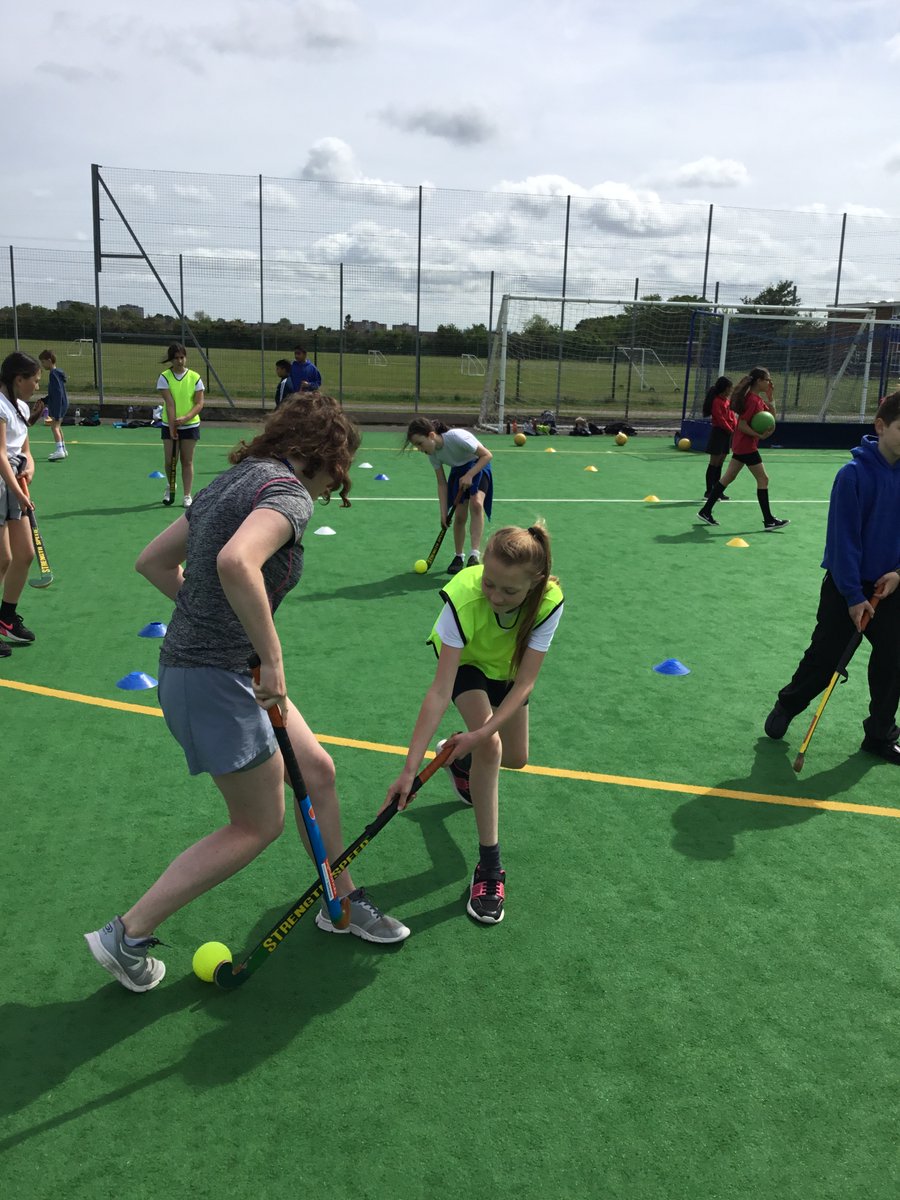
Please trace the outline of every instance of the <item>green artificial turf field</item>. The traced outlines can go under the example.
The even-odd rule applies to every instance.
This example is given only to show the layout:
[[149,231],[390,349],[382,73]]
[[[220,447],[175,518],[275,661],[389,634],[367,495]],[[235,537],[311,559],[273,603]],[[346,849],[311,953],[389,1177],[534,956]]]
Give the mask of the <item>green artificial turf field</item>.
[[[155,674],[159,642],[136,636],[147,622],[168,620],[171,606],[132,571],[137,551],[181,511],[160,506],[162,453],[156,430],[69,429],[69,460],[47,465],[47,432],[36,431],[34,501],[55,580],[47,591],[26,590],[19,608],[38,640],[1,661],[4,829],[0,1125],[4,1194],[15,1200],[251,1196],[386,1200],[426,1197],[836,1198],[897,1196],[898,780],[888,765],[858,751],[867,698],[864,645],[828,706],[799,777],[790,768],[811,712],[778,744],[762,736],[762,721],[806,646],[816,609],[828,492],[842,452],[766,452],[774,514],[792,520],[782,533],[763,534],[751,476],[739,476],[713,530],[696,523],[706,458],[639,435],[619,449],[611,439],[495,439],[495,525],[547,520],[567,610],[532,699],[531,767],[501,776],[501,839],[507,876],[507,919],[497,928],[478,927],[464,915],[465,886],[478,849],[473,823],[442,771],[360,857],[353,872],[377,902],[409,923],[413,936],[395,950],[322,934],[308,918],[242,990],[223,994],[193,977],[190,956],[201,941],[224,940],[239,956],[314,878],[292,830],[242,873],[176,915],[160,930],[168,976],[154,993],[130,995],[94,965],[80,936],[129,906],[179,851],[222,821],[223,807],[209,779],[191,779],[150,692],[121,692],[115,682],[133,670]],[[412,573],[438,532],[434,474],[422,456],[397,454],[398,433],[366,432],[349,510],[318,508],[309,529],[305,577],[277,613],[292,697],[335,758],[348,843],[373,816],[397,771],[435,660],[423,643],[437,612],[449,541],[428,577]],[[197,489],[223,469],[233,430],[206,428],[197,453]],[[651,670],[670,656],[691,668],[679,678]]]

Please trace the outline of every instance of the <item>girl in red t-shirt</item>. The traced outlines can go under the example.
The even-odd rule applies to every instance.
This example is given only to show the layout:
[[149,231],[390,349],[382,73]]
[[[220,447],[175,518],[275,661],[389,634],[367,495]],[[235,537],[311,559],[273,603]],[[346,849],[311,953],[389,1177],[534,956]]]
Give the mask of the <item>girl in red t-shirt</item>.
[[[711,419],[711,429],[705,452],[710,456],[706,474],[706,483],[704,495],[708,500],[714,483],[718,482],[722,473],[722,466],[730,448],[732,434],[736,426],[738,418],[731,408],[729,400],[732,390],[732,380],[723,376],[717,379],[706,395],[703,406],[703,417]],[[728,500],[727,496],[723,494],[719,499]]]
[[725,489],[736,477],[743,466],[747,466],[757,482],[757,497],[763,517],[764,530],[769,531],[784,528],[790,521],[776,519],[771,512],[768,494],[768,477],[758,450],[759,442],[770,436],[775,428],[759,435],[749,424],[757,413],[765,411],[775,415],[772,396],[773,384],[768,369],[756,366],[735,387],[730,400],[731,407],[738,418],[732,438],[732,457],[724,476],[714,484],[704,505],[698,513],[699,519],[709,525],[719,525],[711,513],[715,504],[721,498]]

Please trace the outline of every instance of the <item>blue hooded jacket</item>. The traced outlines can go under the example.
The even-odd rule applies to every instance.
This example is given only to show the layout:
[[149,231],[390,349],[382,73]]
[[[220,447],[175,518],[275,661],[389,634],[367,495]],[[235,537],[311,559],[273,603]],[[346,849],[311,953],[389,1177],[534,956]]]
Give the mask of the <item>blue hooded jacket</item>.
[[866,600],[861,583],[877,581],[884,573],[900,568],[900,462],[891,466],[880,452],[876,435],[865,435],[860,446],[852,450],[852,460],[838,471],[832,489],[828,514],[825,550],[822,565],[831,575],[849,607]]

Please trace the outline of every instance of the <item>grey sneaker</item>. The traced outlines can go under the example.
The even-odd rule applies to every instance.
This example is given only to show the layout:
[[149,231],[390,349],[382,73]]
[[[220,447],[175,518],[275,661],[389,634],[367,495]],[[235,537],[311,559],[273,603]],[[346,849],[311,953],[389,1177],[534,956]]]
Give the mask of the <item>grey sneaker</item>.
[[329,933],[342,934],[352,933],[361,939],[377,943],[388,944],[401,942],[409,936],[410,930],[398,920],[382,912],[368,897],[364,888],[358,888],[349,895],[351,910],[350,922],[348,928],[340,929],[335,927],[325,911],[320,908],[316,915],[315,921],[318,928]]
[[143,992],[153,989],[165,976],[165,963],[149,956],[148,952],[152,947],[161,944],[158,939],[151,937],[140,941],[138,945],[132,946],[124,942],[125,932],[120,916],[115,916],[112,921],[99,930],[84,934],[89,949],[98,963],[118,979],[123,986],[135,992]]

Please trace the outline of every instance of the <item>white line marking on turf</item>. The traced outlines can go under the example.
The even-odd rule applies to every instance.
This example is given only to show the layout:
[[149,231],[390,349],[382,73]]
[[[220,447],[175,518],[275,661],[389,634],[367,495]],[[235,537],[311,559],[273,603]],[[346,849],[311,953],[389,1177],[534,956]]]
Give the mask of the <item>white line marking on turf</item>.
[[[521,498],[509,497],[498,498],[494,497],[494,504],[515,503],[542,504],[638,504],[652,507],[654,503],[643,499],[605,498],[556,498],[534,497]],[[353,502],[399,502],[434,503],[434,497],[413,497],[379,496],[364,497],[353,495]],[[703,502],[701,498],[668,498],[660,497],[658,503],[700,507]],[[829,498],[787,500],[779,498],[776,505],[795,504],[828,505]],[[758,501],[754,499],[738,500],[733,499],[725,503],[758,505]]]

